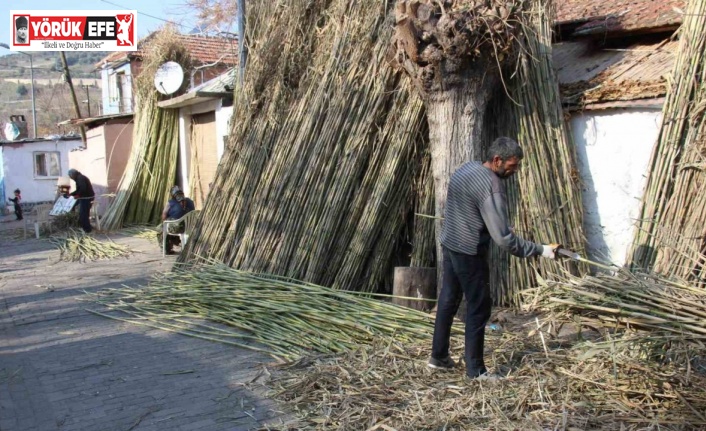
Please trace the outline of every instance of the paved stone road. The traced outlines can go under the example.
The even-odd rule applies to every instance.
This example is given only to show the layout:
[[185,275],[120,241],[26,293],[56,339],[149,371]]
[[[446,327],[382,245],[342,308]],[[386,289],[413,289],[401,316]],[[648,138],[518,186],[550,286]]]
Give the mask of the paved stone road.
[[213,430],[246,430],[260,428],[265,422],[276,426],[284,416],[273,402],[263,397],[261,391],[247,384],[256,378],[269,358],[250,351],[103,318],[85,311],[93,305],[85,300],[84,290],[95,291],[103,288],[143,284],[154,271],[167,271],[174,259],[162,259],[158,247],[148,240],[129,237],[115,237],[115,241],[143,252],[126,259],[81,263],[57,262],[58,251],[43,239],[16,240],[17,221],[0,225],[0,431],[37,431],[60,430],[82,431]]

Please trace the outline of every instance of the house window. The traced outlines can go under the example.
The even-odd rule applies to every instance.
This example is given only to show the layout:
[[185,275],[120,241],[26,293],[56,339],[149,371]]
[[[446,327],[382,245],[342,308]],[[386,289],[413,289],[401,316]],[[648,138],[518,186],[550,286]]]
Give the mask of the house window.
[[34,152],[34,178],[55,178],[61,176],[60,156],[60,152]]

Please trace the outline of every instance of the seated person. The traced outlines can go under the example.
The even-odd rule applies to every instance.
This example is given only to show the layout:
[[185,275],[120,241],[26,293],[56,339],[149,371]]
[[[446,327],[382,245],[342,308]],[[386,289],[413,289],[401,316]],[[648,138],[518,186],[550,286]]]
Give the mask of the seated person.
[[[170,192],[172,197],[166,205],[162,213],[162,220],[177,220],[195,209],[194,202],[190,199],[185,197],[184,193],[178,186],[174,186]],[[173,247],[176,245],[181,245],[180,237],[173,235],[167,235],[166,254],[174,254]],[[176,234],[183,233],[185,227],[183,223],[177,224],[170,224],[168,230],[170,234]]]

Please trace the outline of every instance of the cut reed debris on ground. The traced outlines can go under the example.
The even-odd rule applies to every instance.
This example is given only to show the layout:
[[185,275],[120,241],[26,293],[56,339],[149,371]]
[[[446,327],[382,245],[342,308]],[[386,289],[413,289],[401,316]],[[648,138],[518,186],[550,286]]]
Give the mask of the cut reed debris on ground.
[[[402,308],[368,295],[343,291],[275,276],[254,274],[233,269],[221,264],[211,264],[192,271],[176,270],[158,277],[146,287],[104,290],[90,297],[107,308],[93,311],[108,317],[116,318],[196,337],[209,339],[269,353],[277,359],[292,360],[314,353],[337,353],[350,350],[362,344],[369,344],[378,337],[394,337],[402,341],[423,340],[430,342],[433,329],[433,318],[424,312]],[[197,325],[188,319],[206,319],[221,325]]]
[[[699,332],[684,332],[684,325],[703,325],[685,321],[684,311],[670,309],[667,320],[681,320],[679,324],[654,320],[630,321],[618,326],[611,319],[582,319],[582,323],[597,327],[605,339],[577,342],[575,333],[558,337],[546,328],[558,327],[551,316],[525,326],[508,324],[502,332],[488,332],[489,366],[507,378],[495,384],[465,381],[462,366],[450,372],[432,372],[425,366],[430,353],[433,318],[425,313],[392,305],[370,295],[342,291],[276,276],[242,272],[212,261],[193,270],[180,270],[160,276],[146,287],[107,289],[86,297],[97,305],[91,311],[102,316],[265,352],[282,361],[292,361],[275,368],[272,380],[267,383],[275,398],[294,408],[300,419],[279,429],[364,430],[383,424],[393,429],[446,430],[586,429],[635,430],[658,426],[663,430],[692,430],[706,427],[706,363],[703,359],[704,346]],[[652,279],[640,290],[627,283],[631,280],[626,274],[624,279],[588,278],[586,283],[626,283],[625,291],[635,290],[638,303],[649,299],[659,305],[671,298],[672,307],[691,299],[686,293],[702,294],[689,288]],[[460,327],[456,327],[452,343],[453,359],[462,358],[463,344]],[[603,296],[585,295],[586,304],[594,303],[601,308]],[[627,326],[651,329],[650,333],[619,329]],[[536,305],[550,304],[535,290]],[[666,303],[662,309],[655,307],[658,313],[668,313]],[[552,309],[565,317],[566,309]]]
[[[528,337],[526,330],[504,334],[490,333],[487,338],[488,349],[494,353],[489,365],[506,374],[506,378],[494,383],[465,380],[463,368],[447,372],[429,370],[425,365],[430,350],[427,343],[382,342],[331,358],[312,358],[269,370],[274,375],[267,385],[272,389],[271,396],[294,409],[301,420],[281,427],[269,426],[268,430],[439,430],[456,431],[479,430],[627,430],[685,430],[706,429],[706,391],[706,369],[688,371],[686,365],[669,360],[670,353],[679,349],[679,339],[666,336],[650,337],[635,335],[601,343],[582,342],[565,350],[560,342],[548,340],[546,353],[539,336]],[[453,357],[462,356],[463,341],[459,338],[452,339]]]
[[63,261],[74,262],[82,262],[98,260],[104,260],[122,257],[127,257],[134,252],[129,247],[117,244],[109,239],[106,241],[99,241],[92,235],[88,235],[79,230],[70,229],[70,230],[61,235],[50,236],[49,241],[59,249],[60,253],[59,259]]

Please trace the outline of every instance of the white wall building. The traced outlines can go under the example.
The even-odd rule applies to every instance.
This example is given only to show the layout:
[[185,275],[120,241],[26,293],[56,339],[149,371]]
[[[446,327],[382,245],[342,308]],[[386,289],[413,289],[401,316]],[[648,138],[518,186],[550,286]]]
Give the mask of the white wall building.
[[159,107],[167,109],[179,109],[179,157],[178,182],[189,197],[193,199],[197,209],[202,209],[214,178],[218,164],[224,152],[226,139],[229,132],[229,124],[233,111],[232,101],[235,76],[235,68],[195,88],[186,94],[158,103]]
[[25,205],[34,203],[47,202],[53,202],[56,196],[58,177],[67,176],[69,165],[69,151],[83,146],[80,138],[62,138],[57,140],[44,139],[40,140],[26,140],[10,142],[0,142],[0,198],[4,204],[3,208],[7,209],[9,203],[7,199],[13,196],[13,191],[17,188],[21,189],[22,201]]
[[603,48],[588,39],[554,44],[554,66],[558,76],[564,104],[571,109],[569,123],[576,150],[578,169],[581,182],[587,252],[592,260],[620,265],[627,262],[635,231],[635,225],[644,191],[649,162],[661,128],[661,111],[667,87],[666,75],[671,71],[677,46],[675,42],[650,40],[645,43],[626,38],[628,46]]

